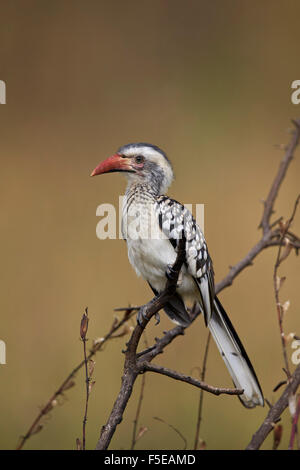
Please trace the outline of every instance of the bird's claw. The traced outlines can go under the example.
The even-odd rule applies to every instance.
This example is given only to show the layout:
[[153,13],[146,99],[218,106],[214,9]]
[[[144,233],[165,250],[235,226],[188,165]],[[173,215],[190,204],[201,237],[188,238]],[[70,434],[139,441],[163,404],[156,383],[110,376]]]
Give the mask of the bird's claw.
[[172,281],[176,278],[177,274],[177,272],[173,269],[172,265],[167,265],[166,276],[170,281]]
[[172,265],[167,265],[166,276],[169,280],[174,282],[177,277],[177,282],[176,286],[179,287],[182,281],[182,274],[180,271],[179,276],[177,272],[177,271],[173,269]]
[[146,316],[145,306],[141,306],[137,314],[137,322],[141,327],[143,322],[145,320],[147,320],[147,314]]
[[[141,306],[137,314],[137,322],[141,327],[144,320],[148,320],[146,308],[145,304],[144,306]],[[160,322],[160,316],[158,312],[155,314],[156,324],[157,326]]]

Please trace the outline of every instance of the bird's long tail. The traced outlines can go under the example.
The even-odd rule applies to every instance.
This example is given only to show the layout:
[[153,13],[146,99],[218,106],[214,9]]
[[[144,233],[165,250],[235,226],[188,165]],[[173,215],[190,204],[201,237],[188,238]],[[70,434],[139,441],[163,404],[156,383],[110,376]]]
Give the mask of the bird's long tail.
[[208,326],[232,378],[234,384],[236,388],[245,390],[239,397],[244,406],[248,408],[252,408],[258,405],[264,406],[264,400],[261,388],[252,365],[242,344],[237,334],[217,296],[215,296],[214,303],[214,308]]

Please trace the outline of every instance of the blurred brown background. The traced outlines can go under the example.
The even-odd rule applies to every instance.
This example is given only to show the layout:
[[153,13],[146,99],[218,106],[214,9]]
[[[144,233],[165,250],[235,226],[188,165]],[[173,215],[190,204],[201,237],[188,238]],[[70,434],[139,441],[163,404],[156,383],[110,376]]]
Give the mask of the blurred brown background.
[[[96,207],[103,202],[116,203],[126,184],[119,174],[89,179],[91,170],[120,146],[131,141],[149,141],[165,149],[174,164],[176,179],[168,194],[183,202],[205,203],[205,233],[214,262],[217,282],[251,248],[260,235],[257,229],[262,210],[261,199],[265,197],[283,154],[275,145],[289,141],[290,119],[300,116],[300,106],[291,104],[291,81],[300,79],[299,56],[299,2],[278,0],[150,1],[19,0],[1,1],[0,34],[0,78],[7,84],[7,104],[0,106],[1,132],[1,307],[0,338],[7,344],[7,365],[0,366],[0,445],[2,449],[15,448],[19,436],[25,432],[40,407],[82,357],[82,345],[79,340],[79,324],[84,308],[88,305],[90,315],[89,338],[102,337],[111,326],[114,307],[144,303],[151,298],[151,292],[144,282],[136,277],[127,260],[126,246],[122,240],[100,240],[96,238]],[[271,401],[278,397],[271,390],[283,377],[283,364],[273,291],[272,279],[276,250],[268,249],[220,296],[252,359],[266,396]],[[189,449],[193,445],[199,393],[196,389],[164,377],[148,374],[140,423],[149,430],[138,443],[137,448],[182,448],[182,441],[169,427],[153,419],[155,415],[178,428],[188,441]],[[243,448],[266,414],[267,409],[245,410],[235,397],[206,395],[201,434],[209,449]],[[125,337],[109,343],[96,359],[96,384],[91,395],[87,431],[88,447],[93,448],[119,390]],[[81,436],[84,401],[84,376],[79,373],[76,387],[70,390],[64,403],[52,412],[44,430],[29,441],[26,449],[67,449],[75,447],[75,438]],[[156,361],[186,373],[201,364],[207,332],[201,318]],[[300,332],[299,311],[299,261],[293,254],[285,263],[280,272],[287,277],[281,299],[292,301],[285,323],[285,332]],[[289,216],[299,188],[300,153],[299,148],[276,203],[276,215]],[[113,440],[111,449],[129,448],[140,379],[123,420]],[[209,356],[207,381],[214,385],[231,386],[230,378],[214,345]],[[148,341],[173,325],[164,316],[161,325],[148,327]],[[285,412],[282,449],[287,446],[290,428],[290,416]],[[293,229],[300,233],[300,218],[298,213]],[[263,448],[273,446],[270,437]]]

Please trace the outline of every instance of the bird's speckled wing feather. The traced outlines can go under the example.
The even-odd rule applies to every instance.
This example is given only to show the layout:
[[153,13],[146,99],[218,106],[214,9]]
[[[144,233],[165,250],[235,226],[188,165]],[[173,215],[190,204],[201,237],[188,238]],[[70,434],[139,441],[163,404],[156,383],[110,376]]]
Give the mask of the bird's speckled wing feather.
[[201,306],[203,310],[206,323],[208,323],[212,313],[212,308],[215,294],[214,291],[214,275],[212,263],[203,234],[190,211],[184,206],[178,202],[166,196],[160,196],[157,200],[157,214],[160,228],[170,241],[175,249],[182,235],[186,238],[185,253],[187,271],[192,275],[199,290],[202,302]]

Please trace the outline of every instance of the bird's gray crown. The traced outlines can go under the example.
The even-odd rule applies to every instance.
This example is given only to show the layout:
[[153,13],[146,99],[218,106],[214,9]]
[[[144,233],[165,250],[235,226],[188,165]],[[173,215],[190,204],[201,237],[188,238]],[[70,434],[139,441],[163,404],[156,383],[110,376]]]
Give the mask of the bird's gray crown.
[[120,155],[128,158],[132,158],[140,156],[144,157],[145,161],[141,169],[139,169],[132,173],[127,173],[127,177],[130,185],[133,184],[147,184],[154,191],[158,194],[163,194],[172,182],[173,176],[173,171],[171,163],[163,150],[156,146],[148,143],[130,143],[119,148],[117,152]]
[[127,154],[132,152],[133,153],[137,151],[141,151],[142,154],[144,148],[146,152],[147,150],[148,149],[154,151],[161,154],[170,165],[171,165],[171,163],[167,156],[165,152],[157,146],[152,144],[141,142],[137,143],[130,143],[120,147],[117,151],[118,154],[123,154],[127,155]]

